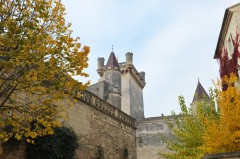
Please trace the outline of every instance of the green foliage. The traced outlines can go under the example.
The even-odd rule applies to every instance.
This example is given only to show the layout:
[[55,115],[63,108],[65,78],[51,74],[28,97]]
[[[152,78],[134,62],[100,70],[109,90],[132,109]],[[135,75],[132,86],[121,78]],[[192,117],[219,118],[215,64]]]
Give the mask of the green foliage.
[[199,148],[202,146],[203,142],[203,137],[202,139],[205,129],[205,118],[212,118],[212,116],[215,116],[214,109],[214,103],[206,101],[200,102],[197,104],[197,108],[196,112],[194,112],[190,109],[188,109],[185,103],[184,97],[183,96],[179,96],[179,100],[181,111],[182,112],[178,115],[173,114],[173,120],[167,118],[168,124],[172,132],[172,137],[168,138],[163,138],[163,139],[167,145],[167,149],[168,148],[174,152],[172,153],[165,153],[159,154],[167,158],[174,159],[192,159],[199,158],[203,155],[203,151]]
[[74,159],[74,154],[79,145],[77,142],[77,138],[75,133],[72,129],[64,127],[60,127],[62,128],[55,128],[54,133],[55,134],[51,135],[35,138],[35,144],[27,143],[26,153],[28,159]]

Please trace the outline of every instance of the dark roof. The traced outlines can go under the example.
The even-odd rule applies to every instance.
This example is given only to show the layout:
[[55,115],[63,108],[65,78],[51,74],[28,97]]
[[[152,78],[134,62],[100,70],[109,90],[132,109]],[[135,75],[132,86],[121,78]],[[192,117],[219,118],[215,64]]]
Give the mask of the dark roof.
[[197,86],[193,99],[193,101],[192,102],[206,99],[210,99],[210,98],[205,90],[201,84],[199,80]]
[[[219,50],[222,48],[220,48],[223,42],[222,43],[222,39],[224,35],[224,30],[228,28],[229,27],[225,25],[229,25],[230,24],[226,24],[228,20],[228,15],[231,17],[232,12],[229,11],[230,9],[235,7],[239,5],[240,5],[240,3],[238,3],[230,7],[228,7],[225,11],[225,12],[221,28],[220,33],[219,35],[217,44],[214,56],[214,59],[218,59],[219,57]],[[225,28],[226,26],[227,28]]]
[[109,69],[115,69],[120,70],[120,68],[117,60],[115,55],[113,51],[112,51],[110,55],[106,66],[106,70]]

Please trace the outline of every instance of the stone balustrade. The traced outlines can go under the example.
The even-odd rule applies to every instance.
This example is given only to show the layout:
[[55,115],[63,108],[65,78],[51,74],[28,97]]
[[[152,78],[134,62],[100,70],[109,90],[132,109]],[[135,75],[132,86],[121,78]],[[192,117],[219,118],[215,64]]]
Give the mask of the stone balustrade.
[[85,91],[77,92],[81,94],[80,98],[77,99],[87,104],[92,107],[116,119],[135,129],[136,129],[136,120],[122,111],[116,107],[108,103],[99,97],[92,93],[86,90]]

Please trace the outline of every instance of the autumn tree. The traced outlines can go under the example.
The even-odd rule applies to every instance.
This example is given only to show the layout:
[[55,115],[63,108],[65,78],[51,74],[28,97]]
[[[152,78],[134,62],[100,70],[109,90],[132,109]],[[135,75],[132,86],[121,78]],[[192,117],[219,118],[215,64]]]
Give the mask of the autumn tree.
[[[238,78],[232,73],[229,78],[226,76],[220,81],[217,84],[217,94],[216,99],[218,107],[219,114],[219,118],[215,120],[208,120],[206,123],[206,130],[203,137],[204,143],[201,149],[206,153],[216,153],[225,152],[240,151],[240,90],[238,84]],[[224,91],[221,89],[223,85],[226,86]]]
[[[165,141],[169,149],[175,152],[171,154],[160,154],[168,158],[184,158],[182,159],[201,158],[204,154],[208,153],[208,154],[225,152],[240,151],[240,114],[239,116],[240,108],[240,98],[239,79],[235,74],[231,73],[229,76],[225,76],[215,84],[214,92],[211,90],[211,98],[210,102],[200,102],[197,107],[197,113],[195,114],[192,113],[191,109],[187,109],[183,97],[178,98],[180,99],[181,112],[179,116],[175,116],[175,120],[168,123],[172,131],[173,137]],[[216,110],[214,109],[215,107],[216,104]]]
[[202,138],[205,131],[205,118],[212,118],[212,114],[214,115],[213,103],[207,100],[202,101],[197,104],[197,110],[194,112],[189,108],[186,107],[185,101],[183,96],[179,96],[179,102],[181,110],[180,114],[178,115],[173,114],[174,118],[171,120],[167,118],[168,124],[172,132],[172,137],[171,137],[167,139],[163,137],[163,139],[165,142],[167,146],[167,148],[173,151],[173,153],[163,153],[159,154],[167,158],[174,159],[192,159],[199,158],[203,155],[203,151],[199,148],[202,146],[203,142],[203,138]]
[[60,0],[1,0],[0,3],[0,141],[7,141],[10,137],[14,137],[19,140],[25,138],[29,143],[38,136],[42,136],[53,133],[53,128],[61,125],[57,119],[61,117],[63,106],[63,99],[69,99],[73,94],[73,92],[83,90],[87,87],[88,83],[82,83],[77,81],[72,78],[74,76],[89,76],[82,70],[87,67],[89,47],[83,46],[79,43],[79,38],[73,38],[70,24],[66,24],[64,17],[65,13],[65,9]]

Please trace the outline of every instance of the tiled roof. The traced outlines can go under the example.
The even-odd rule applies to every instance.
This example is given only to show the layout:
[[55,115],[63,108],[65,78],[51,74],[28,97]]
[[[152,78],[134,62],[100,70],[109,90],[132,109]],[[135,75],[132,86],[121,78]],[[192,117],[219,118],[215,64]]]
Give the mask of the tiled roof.
[[194,95],[193,100],[192,102],[206,99],[210,99],[209,95],[207,93],[199,81],[198,80],[198,84]]
[[106,66],[106,70],[111,69],[115,69],[120,70],[120,68],[118,62],[114,53],[115,52],[111,52],[111,53]]

